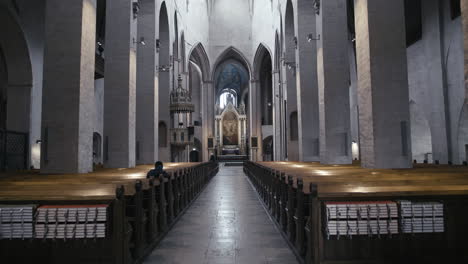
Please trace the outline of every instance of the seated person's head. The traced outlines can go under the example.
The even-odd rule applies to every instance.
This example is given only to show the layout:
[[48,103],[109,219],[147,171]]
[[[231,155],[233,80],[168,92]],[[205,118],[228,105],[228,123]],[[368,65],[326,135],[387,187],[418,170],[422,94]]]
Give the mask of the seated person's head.
[[155,164],[155,169],[162,170],[163,168],[163,163],[161,161],[157,161]]

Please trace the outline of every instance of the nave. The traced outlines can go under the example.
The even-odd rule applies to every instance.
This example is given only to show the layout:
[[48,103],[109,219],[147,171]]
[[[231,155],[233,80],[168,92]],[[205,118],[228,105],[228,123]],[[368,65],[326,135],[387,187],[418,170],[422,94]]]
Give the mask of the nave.
[[197,199],[153,252],[146,260],[144,264],[173,264],[180,263],[203,264],[207,263],[214,264],[246,263],[251,264],[294,264],[298,263],[293,253],[263,208],[252,186],[243,172],[241,167],[227,167],[220,165],[220,171],[211,181]]

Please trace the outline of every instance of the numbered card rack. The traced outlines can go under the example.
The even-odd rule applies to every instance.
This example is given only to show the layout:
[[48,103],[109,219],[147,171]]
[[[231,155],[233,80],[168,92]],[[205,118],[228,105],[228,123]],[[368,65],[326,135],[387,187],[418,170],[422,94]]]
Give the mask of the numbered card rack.
[[107,221],[108,215],[108,205],[81,205],[77,206],[71,205],[66,205],[64,206],[40,206],[37,210],[35,222],[35,238],[44,239],[88,239],[105,238],[106,236]]
[[339,239],[342,237],[352,238],[352,236],[375,236],[379,237],[383,235],[389,235],[398,234],[398,208],[396,202],[386,201],[381,202],[325,202],[326,218],[325,232],[328,239],[334,238]]
[[36,205],[0,205],[0,239],[26,239],[33,238],[33,218]]
[[395,234],[443,233],[445,229],[444,226],[444,205],[439,202],[382,201],[376,202],[325,202],[325,234],[327,239],[353,238],[351,236],[359,236],[378,237],[385,236],[390,237]]
[[108,217],[108,205],[71,205],[51,206],[23,205],[0,205],[0,239],[87,239],[106,238]]
[[408,233],[412,234],[423,233],[442,233],[445,231],[444,224],[444,207],[443,203],[437,202],[419,202],[403,201],[399,201],[400,207],[401,227],[402,233]]

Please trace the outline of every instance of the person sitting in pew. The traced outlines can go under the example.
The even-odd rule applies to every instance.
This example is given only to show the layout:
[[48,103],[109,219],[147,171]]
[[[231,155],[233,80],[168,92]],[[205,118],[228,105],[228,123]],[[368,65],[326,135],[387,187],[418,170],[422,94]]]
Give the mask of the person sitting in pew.
[[150,170],[147,174],[147,178],[152,178],[150,177],[156,178],[160,176],[158,175],[162,175],[167,178],[169,176],[166,171],[165,172],[163,168],[163,164],[161,161],[157,161],[155,164],[155,169]]

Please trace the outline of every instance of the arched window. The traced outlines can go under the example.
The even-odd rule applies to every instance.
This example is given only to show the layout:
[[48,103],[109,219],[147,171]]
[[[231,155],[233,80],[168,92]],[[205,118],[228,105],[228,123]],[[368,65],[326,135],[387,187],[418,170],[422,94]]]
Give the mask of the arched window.
[[290,140],[293,141],[297,141],[298,139],[298,115],[297,111],[295,111],[291,113],[290,118]]
[[235,106],[237,106],[237,96],[236,92],[231,89],[226,89],[220,96],[219,101],[221,109],[224,109],[228,104],[230,101]]
[[163,148],[167,147],[167,127],[165,123],[163,122],[159,122],[158,130],[159,134],[159,141],[158,143],[159,147]]

